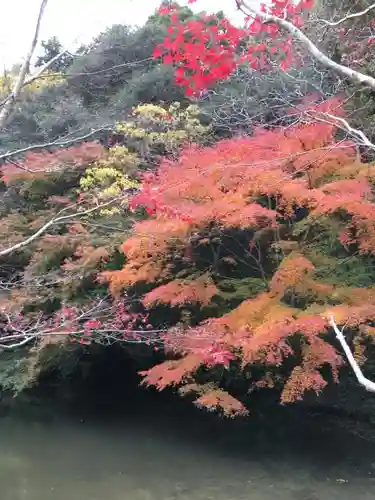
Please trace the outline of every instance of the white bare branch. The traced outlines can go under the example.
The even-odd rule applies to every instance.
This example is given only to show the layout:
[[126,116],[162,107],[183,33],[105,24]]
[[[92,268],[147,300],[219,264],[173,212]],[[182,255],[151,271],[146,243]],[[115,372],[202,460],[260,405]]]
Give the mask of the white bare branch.
[[18,76],[11,94],[11,98],[5,102],[3,107],[0,112],[0,129],[4,127],[6,123],[8,118],[11,113],[17,99],[25,82],[26,76],[30,66],[30,62],[32,58],[36,48],[38,42],[39,34],[41,23],[45,10],[47,6],[48,0],[42,0],[40,7],[36,25],[31,45],[28,53],[22,65]]
[[365,15],[369,12],[375,8],[375,3],[373,3],[365,9],[359,12],[353,13],[346,16],[334,22],[325,20],[320,20],[324,23],[329,26],[337,26],[347,21],[348,20],[360,17]]
[[0,119],[0,130],[5,127],[18,99],[22,89],[26,85],[28,85],[40,77],[52,64],[63,56],[67,52],[65,51],[60,53],[47,62],[34,74],[28,77],[27,76],[30,67],[30,63],[35,51],[38,42],[40,29],[43,16],[49,0],[42,0],[39,10],[33,38],[28,52],[17,77],[12,92],[1,102]]
[[356,144],[367,147],[370,149],[375,150],[375,145],[364,133],[364,132],[351,126],[347,120],[341,117],[336,116],[331,114],[327,112],[317,112],[313,110],[306,114],[312,114],[316,120],[321,121],[335,125],[338,128],[345,131],[355,140]]
[[275,23],[290,33],[295,39],[299,41],[312,56],[324,66],[333,70],[340,75],[348,79],[354,83],[360,84],[371,88],[375,90],[375,78],[338,63],[334,61],[320,50],[302,31],[291,22],[253,7],[243,0],[235,0],[238,8],[240,10],[246,15],[252,17],[257,17],[265,23]]
[[[104,126],[99,128],[93,129],[89,132],[81,136],[75,137],[68,139],[60,139],[52,142],[41,144],[37,144],[29,146],[12,151],[0,154],[0,160],[6,160],[9,158],[27,153],[28,152],[36,150],[40,150],[52,147],[64,147],[70,144],[77,142],[83,141],[99,132],[106,131],[112,131],[113,129],[110,124]],[[33,172],[37,172],[39,170],[33,170]]]
[[[0,251],[0,257],[3,257],[23,248],[31,243],[43,234],[50,227],[54,225],[64,223],[72,219],[83,216],[88,215],[93,212],[101,209],[112,204],[117,201],[123,198],[121,197],[116,197],[105,203],[99,204],[94,207],[87,210],[75,212],[75,213],[59,216],[52,219],[42,226],[39,230],[34,233],[28,238],[12,246]],[[65,208],[59,212],[61,213],[72,207],[65,207]]]
[[[58,54],[48,61],[40,68],[36,72],[25,79],[21,87],[23,88],[32,83],[36,80],[40,78],[45,71],[52,66],[52,64],[62,57],[62,56],[68,52],[65,50]],[[17,98],[14,89],[11,93],[0,102],[0,108],[6,104],[10,101],[16,102]]]
[[360,385],[364,386],[366,390],[371,392],[375,392],[375,383],[364,376],[361,369],[356,361],[352,352],[343,334],[342,330],[339,329],[336,323],[333,314],[330,317],[330,323],[336,335],[336,337],[340,343],[345,353],[347,359]]

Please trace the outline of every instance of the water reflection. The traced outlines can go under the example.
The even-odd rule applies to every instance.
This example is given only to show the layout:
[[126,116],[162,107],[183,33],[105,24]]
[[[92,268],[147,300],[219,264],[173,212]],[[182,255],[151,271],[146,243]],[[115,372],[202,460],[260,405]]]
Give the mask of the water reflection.
[[72,416],[44,422],[4,417],[0,419],[0,472],[1,500],[244,500],[334,500],[373,499],[375,495],[375,454],[371,445],[350,436],[341,429],[323,426],[321,421],[304,421],[300,419],[287,428],[280,418],[270,422],[225,422],[169,404],[137,404],[133,401],[130,410],[115,418],[106,414],[97,418]]

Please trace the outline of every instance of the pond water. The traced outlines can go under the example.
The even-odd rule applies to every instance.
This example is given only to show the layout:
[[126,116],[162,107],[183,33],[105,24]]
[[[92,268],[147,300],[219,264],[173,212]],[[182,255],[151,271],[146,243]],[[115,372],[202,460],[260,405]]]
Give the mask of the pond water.
[[230,422],[167,402],[139,402],[135,399],[129,402],[128,409],[115,417],[109,412],[86,413],[78,411],[73,415],[43,420],[3,416],[0,420],[0,500],[260,500],[369,500],[375,498],[375,445],[352,435],[334,425],[326,426],[321,418],[306,418],[301,414],[291,425],[281,418],[275,418]]

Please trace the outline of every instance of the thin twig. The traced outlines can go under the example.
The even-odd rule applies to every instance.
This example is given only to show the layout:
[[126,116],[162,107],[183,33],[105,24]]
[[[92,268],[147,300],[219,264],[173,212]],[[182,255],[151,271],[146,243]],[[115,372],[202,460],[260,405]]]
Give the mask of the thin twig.
[[99,132],[104,131],[112,131],[111,125],[109,124],[93,130],[84,135],[66,140],[58,140],[51,142],[47,143],[28,146],[20,149],[5,153],[0,154],[0,160],[6,160],[9,158],[39,149],[45,149],[51,147],[63,147],[69,144],[76,142],[82,141],[90,137]]
[[365,15],[373,9],[375,8],[375,3],[373,4],[372,4],[362,11],[350,14],[346,16],[335,22],[324,20],[320,20],[324,23],[329,26],[337,26],[345,22],[350,19],[356,18]]

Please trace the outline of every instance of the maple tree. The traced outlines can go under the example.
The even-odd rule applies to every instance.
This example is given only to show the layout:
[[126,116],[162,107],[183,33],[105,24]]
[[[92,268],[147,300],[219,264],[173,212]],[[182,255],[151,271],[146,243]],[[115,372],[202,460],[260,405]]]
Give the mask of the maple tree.
[[[1,299],[1,319],[0,350],[10,351],[25,346],[32,347],[27,356],[33,369],[28,369],[30,383],[36,381],[45,348],[63,349],[72,341],[87,347],[93,343],[107,346],[116,343],[162,345],[163,327],[155,330],[149,321],[147,312],[136,296],[121,297],[114,301],[109,297],[106,288],[98,283],[98,276],[102,270],[117,268],[123,261],[117,249],[135,220],[145,215],[129,212],[129,195],[139,189],[139,171],[155,167],[156,157],[152,157],[134,139],[149,140],[176,156],[180,146],[192,137],[204,137],[210,129],[201,125],[194,107],[185,109],[176,104],[166,109],[161,106],[150,105],[136,108],[133,120],[120,123],[113,133],[114,140],[108,148],[95,141],[84,142],[68,147],[37,151],[29,150],[20,158],[6,155],[1,169],[5,201],[2,214],[0,260],[5,265],[0,274],[0,283],[5,292]],[[125,126],[131,126],[131,133],[120,131]],[[142,121],[137,121],[139,111]]]
[[[168,307],[178,311],[165,338],[164,347],[172,358],[143,373],[145,382],[161,390],[168,386],[181,386],[182,393],[197,392],[196,404],[211,409],[220,408],[228,415],[245,414],[247,410],[241,401],[221,386],[216,367],[243,372],[249,380],[249,388],[279,387],[283,403],[300,400],[306,391],[320,392],[330,380],[337,381],[339,369],[344,363],[343,357],[332,344],[330,317],[356,332],[357,354],[365,352],[360,340],[371,334],[375,315],[374,289],[350,283],[338,275],[339,263],[354,255],[358,261],[375,255],[375,217],[373,197],[374,167],[359,160],[354,142],[335,142],[335,127],[331,124],[314,122],[271,131],[259,130],[251,137],[241,137],[218,142],[215,146],[203,148],[192,146],[186,148],[177,162],[164,161],[157,172],[144,176],[142,191],[131,200],[133,208],[146,207],[152,218],[136,223],[133,234],[121,247],[127,258],[123,269],[103,273],[114,296],[120,296],[123,290],[143,286],[145,308]],[[318,106],[312,106],[316,111],[340,113],[340,101],[335,99]],[[239,286],[247,281],[247,292],[236,296]],[[325,249],[328,232],[335,242]],[[328,366],[332,370],[329,377],[325,371]]]
[[[219,80],[227,78],[239,64],[246,62],[254,69],[263,71],[272,67],[272,63],[276,60],[284,71],[294,64],[302,63],[300,48],[295,46],[294,41],[297,42],[322,64],[355,83],[359,83],[375,89],[375,79],[370,75],[338,62],[324,54],[303,31],[305,14],[315,6],[315,0],[274,0],[269,3],[262,3],[258,8],[243,0],[233,0],[238,10],[244,14],[244,26],[238,28],[227,19],[204,13],[197,19],[185,21],[180,17],[180,8],[172,2],[168,4],[163,4],[159,12],[169,18],[169,36],[155,49],[154,58],[161,58],[164,64],[174,64],[176,83],[185,87],[187,94],[199,96],[202,91]],[[364,53],[374,41],[370,31],[364,34],[362,29],[360,38],[356,32],[354,42],[351,34],[351,43],[348,47],[353,54],[343,59],[343,63],[357,62],[365,57]],[[345,23],[339,35],[342,39],[346,38],[345,21],[368,13],[374,6],[370,6],[358,15],[352,14],[335,23],[325,21],[326,25],[337,25]],[[366,39],[364,44],[361,39]]]
[[[163,352],[164,362],[142,373],[145,383],[160,389],[177,385],[181,394],[196,394],[195,404],[212,410],[219,409],[229,416],[248,414],[241,393],[231,389],[231,379],[238,376],[244,380],[248,392],[269,387],[278,391],[283,404],[301,399],[308,390],[319,394],[329,382],[337,382],[344,362],[343,353],[334,343],[334,333],[343,346],[344,338],[337,325],[349,327],[355,363],[364,363],[375,330],[374,277],[375,249],[374,166],[359,156],[358,145],[374,146],[361,131],[349,128],[341,97],[321,103],[312,96],[299,103],[300,122],[284,128],[256,129],[252,136],[240,136],[214,143],[210,127],[199,123],[199,106],[143,104],[134,108],[115,126],[108,149],[93,141],[59,149],[53,142],[49,151],[33,152],[33,147],[1,155],[4,187],[9,204],[2,215],[0,256],[12,270],[0,274],[8,298],[2,300],[0,349],[8,350],[31,345],[29,353],[32,381],[39,374],[41,354],[48,347],[73,345],[145,344]],[[339,63],[325,56],[306,35],[305,17],[313,12],[314,1],[277,0],[257,10],[238,0],[237,7],[246,15],[244,27],[239,28],[220,15],[189,16],[174,3],[164,2],[158,12],[168,24],[168,37],[155,49],[154,58],[175,67],[175,82],[194,98],[244,64],[259,73],[269,71],[276,62],[283,71],[304,62],[303,47],[324,65],[354,82],[375,88],[373,78],[359,71],[370,59],[368,50],[372,45],[371,24],[348,29],[346,20],[336,22],[344,49]],[[358,142],[345,141],[335,133],[341,126]]]

